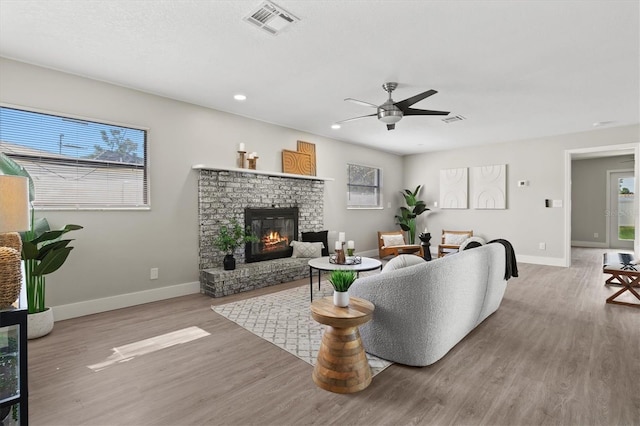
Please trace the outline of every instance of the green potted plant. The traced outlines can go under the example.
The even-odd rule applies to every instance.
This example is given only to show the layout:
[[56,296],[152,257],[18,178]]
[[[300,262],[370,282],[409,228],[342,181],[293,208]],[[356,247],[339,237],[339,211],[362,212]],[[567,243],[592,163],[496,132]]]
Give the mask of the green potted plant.
[[413,191],[406,189],[401,193],[403,196],[407,205],[400,208],[400,215],[395,216],[397,223],[401,228],[402,230],[407,232],[409,239],[408,244],[415,244],[416,224],[416,217],[429,210],[426,206],[425,202],[416,198],[421,188],[421,184]]
[[332,285],[334,289],[333,300],[334,305],[341,307],[345,307],[349,305],[349,298],[348,289],[356,279],[356,273],[351,270],[335,270],[330,273],[329,281]]
[[[59,237],[71,231],[84,228],[78,225],[67,225],[59,230],[51,230],[48,221],[44,218],[35,220],[32,206],[31,211],[31,223],[30,230],[20,234],[22,241],[22,251],[21,256],[25,266],[25,276],[28,312],[28,338],[32,339],[46,335],[52,330],[54,321],[52,311],[45,303],[45,276],[58,270],[65,262],[73,248],[68,245],[73,240],[63,240]],[[3,174],[28,177],[29,181],[29,199],[31,203],[35,198],[35,190],[31,176],[25,169],[3,153],[0,153],[0,170]]]
[[244,244],[258,241],[257,237],[251,234],[249,230],[242,227],[234,217],[231,221],[229,226],[223,225],[221,226],[218,234],[213,241],[214,246],[226,254],[223,260],[223,266],[224,270],[235,270],[236,264],[234,254],[238,247]]
[[49,333],[53,326],[53,318],[51,310],[45,305],[45,276],[58,270],[65,262],[73,248],[69,246],[72,240],[68,239],[61,240],[61,236],[71,231],[82,229],[82,226],[70,224],[59,230],[51,230],[46,217],[33,221],[33,215],[31,229],[21,234],[22,240],[22,256],[25,266],[25,276],[28,311],[30,315],[43,313],[41,321],[34,316],[29,317],[32,327],[28,328],[28,338],[37,338]]

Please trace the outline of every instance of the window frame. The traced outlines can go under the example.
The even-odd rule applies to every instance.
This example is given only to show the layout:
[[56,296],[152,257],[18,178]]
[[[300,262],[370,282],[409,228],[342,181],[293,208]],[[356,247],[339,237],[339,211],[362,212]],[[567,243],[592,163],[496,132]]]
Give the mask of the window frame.
[[[346,201],[348,210],[380,210],[384,209],[383,190],[383,169],[380,167],[352,162],[347,162],[347,186]],[[350,190],[352,186],[357,187],[369,187],[378,189],[378,205],[375,206],[351,205],[349,203],[351,191]],[[351,183],[349,170],[350,166],[355,166],[364,167],[377,170],[378,176],[378,186],[368,185],[359,185]]]
[[[142,195],[145,202],[139,205],[111,205],[107,204],[99,205],[90,205],[74,204],[60,205],[32,204],[32,208],[37,211],[142,211],[151,210],[151,194],[149,144],[150,128],[138,125],[94,118],[85,116],[31,107],[26,106],[0,102],[0,107],[5,108],[57,117],[63,119],[85,121],[102,125],[127,128],[144,132],[144,160],[141,167],[143,173],[142,184],[146,191]],[[26,155],[13,155],[4,153],[10,158],[22,166],[21,160],[25,160]],[[51,159],[56,165],[61,163]],[[92,161],[90,160],[80,160],[80,162],[85,161]]]

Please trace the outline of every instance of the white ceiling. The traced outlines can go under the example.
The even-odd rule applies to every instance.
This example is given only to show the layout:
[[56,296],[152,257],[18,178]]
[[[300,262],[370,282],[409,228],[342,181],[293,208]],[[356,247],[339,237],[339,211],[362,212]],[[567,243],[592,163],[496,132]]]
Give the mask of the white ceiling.
[[[262,0],[231,1],[177,0],[44,1],[0,0],[0,56],[48,67],[312,133],[400,154],[414,153],[592,130],[595,122],[612,121],[607,126],[629,125],[640,122],[640,9],[638,1],[593,0],[573,1],[399,1],[322,1],[276,0],[276,4],[301,19],[275,37],[246,23],[242,19],[261,4]],[[432,88],[440,92],[416,104],[414,108],[442,110],[466,117],[465,121],[446,124],[438,116],[405,116],[391,132],[375,116],[346,123],[337,131],[329,126],[339,120],[369,114],[376,110],[344,101],[347,96],[380,105],[387,97],[381,86],[386,80],[400,83],[393,95],[395,102]],[[245,93],[249,99],[241,103],[232,99],[235,93]]]

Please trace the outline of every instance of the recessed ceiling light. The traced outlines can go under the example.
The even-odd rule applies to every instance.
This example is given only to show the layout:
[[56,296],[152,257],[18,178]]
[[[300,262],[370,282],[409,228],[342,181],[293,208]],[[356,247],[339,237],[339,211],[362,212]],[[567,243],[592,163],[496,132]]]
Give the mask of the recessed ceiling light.
[[234,99],[240,101],[242,101],[246,100],[247,97],[245,95],[241,94],[236,94],[235,96],[234,94]]
[[332,127],[330,128],[335,129],[339,129],[342,127],[338,124],[334,124],[330,126]]

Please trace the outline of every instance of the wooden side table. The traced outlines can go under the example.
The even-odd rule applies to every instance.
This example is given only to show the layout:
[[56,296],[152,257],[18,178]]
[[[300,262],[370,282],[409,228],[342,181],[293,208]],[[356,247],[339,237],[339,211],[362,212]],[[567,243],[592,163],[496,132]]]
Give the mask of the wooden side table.
[[325,297],[311,302],[311,317],[318,322],[327,326],[323,334],[316,364],[313,371],[312,377],[317,386],[328,391],[339,393],[353,393],[363,390],[371,383],[372,375],[357,326],[367,323],[371,318],[375,306],[370,302],[360,298],[350,297],[349,307],[338,307],[333,304],[332,297]]
[[620,295],[628,291],[634,295],[640,301],[640,294],[634,288],[640,288],[640,266],[633,259],[632,255],[623,253],[605,253],[603,257],[603,273],[611,276],[606,280],[605,285],[620,285],[624,288],[607,298],[606,303],[616,304],[640,308],[640,303],[633,303],[615,300]]

